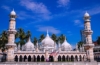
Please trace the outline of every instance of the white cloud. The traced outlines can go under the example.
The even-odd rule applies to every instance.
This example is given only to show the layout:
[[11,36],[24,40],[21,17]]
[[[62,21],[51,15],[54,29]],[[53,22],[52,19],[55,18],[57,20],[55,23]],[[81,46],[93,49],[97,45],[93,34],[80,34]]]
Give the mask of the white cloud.
[[37,15],[37,18],[42,18],[47,20],[50,19],[50,13],[46,6],[42,3],[37,3],[31,0],[21,0],[20,2],[21,6],[27,7],[26,8],[26,9],[31,11]]
[[51,26],[35,26],[37,27],[37,31],[44,32],[46,32],[48,29],[49,33],[51,33],[54,34],[52,33],[56,34],[60,33],[60,29],[59,31],[58,29]]
[[82,24],[80,20],[76,20],[75,19],[74,24],[79,27],[83,27],[83,22]]
[[71,0],[58,0],[57,3],[58,3],[58,7],[63,7],[68,5],[70,1]]
[[4,10],[10,11],[10,7],[5,5],[4,5],[0,7],[4,9],[6,9]]

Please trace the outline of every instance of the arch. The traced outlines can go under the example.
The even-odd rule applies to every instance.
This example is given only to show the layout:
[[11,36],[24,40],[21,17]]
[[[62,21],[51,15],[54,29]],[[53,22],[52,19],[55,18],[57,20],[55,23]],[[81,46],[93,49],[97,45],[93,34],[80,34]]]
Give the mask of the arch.
[[14,59],[15,59],[16,62],[18,62],[18,56],[16,55]]
[[41,58],[42,63],[45,59],[43,55],[42,54]]
[[52,62],[54,61],[53,55],[52,57],[50,54],[49,59],[49,61]]
[[19,58],[19,62],[22,62],[22,55],[20,55]]
[[37,58],[37,62],[40,62],[40,56],[38,54]]
[[65,56],[63,54],[62,59],[62,61],[65,61]]
[[28,62],[31,62],[31,56],[29,54],[28,58]]
[[24,58],[24,62],[27,61],[27,56],[25,54]]
[[76,54],[75,59],[75,61],[78,61],[78,56]]
[[82,61],[82,56],[80,54],[79,59],[79,61]]
[[34,54],[33,58],[33,61],[36,62],[36,56]]
[[58,61],[61,61],[61,56],[59,54],[58,59]]
[[66,59],[66,61],[69,61],[69,56],[67,54]]
[[74,59],[73,55],[71,55],[71,56],[71,60],[73,63]]

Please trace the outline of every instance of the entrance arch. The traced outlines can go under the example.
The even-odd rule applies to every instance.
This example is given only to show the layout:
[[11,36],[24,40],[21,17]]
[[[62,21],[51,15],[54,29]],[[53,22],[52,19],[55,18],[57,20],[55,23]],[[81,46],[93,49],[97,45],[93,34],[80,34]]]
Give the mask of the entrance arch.
[[37,58],[37,62],[40,62],[40,56],[38,54]]
[[15,61],[18,62],[18,56],[16,54],[15,58]]
[[71,56],[71,60],[73,63],[74,59],[73,55],[71,55]]
[[22,62],[22,55],[20,55],[19,58],[19,62]]
[[75,61],[78,61],[78,56],[76,54],[75,59]]
[[49,56],[49,61],[51,62],[55,61],[54,60],[53,56]]
[[36,62],[36,56],[34,54],[33,58],[33,61]]
[[58,59],[58,61],[61,61],[61,56],[59,54]]
[[43,55],[42,54],[41,58],[42,63],[45,59]]
[[31,56],[29,54],[28,58],[28,62],[31,62]]
[[24,58],[24,62],[28,61],[27,60],[27,56],[25,54]]
[[63,54],[62,59],[62,61],[65,61],[65,56]]

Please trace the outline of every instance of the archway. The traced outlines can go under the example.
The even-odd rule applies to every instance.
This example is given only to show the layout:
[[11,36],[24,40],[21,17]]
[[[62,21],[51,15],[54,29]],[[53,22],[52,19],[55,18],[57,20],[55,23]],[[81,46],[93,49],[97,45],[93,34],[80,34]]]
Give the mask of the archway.
[[71,60],[73,63],[74,59],[73,55],[71,55],[71,56]]
[[15,58],[15,61],[18,62],[18,56],[16,54]]
[[40,56],[38,54],[37,58],[37,62],[40,62]]
[[27,61],[27,56],[25,54],[24,58],[24,62]]
[[79,58],[81,62],[82,60],[82,58],[80,54]]
[[62,59],[62,61],[65,61],[65,56],[63,54]]
[[55,61],[54,60],[53,56],[49,56],[49,61],[51,62]]
[[22,55],[20,55],[19,58],[19,62],[22,62]]
[[75,61],[78,61],[78,56],[76,54],[75,59]]
[[66,59],[66,61],[69,61],[69,56],[67,54]]
[[61,61],[61,56],[59,54],[58,59],[58,61]]
[[33,58],[33,61],[36,62],[36,56],[34,54]]
[[41,58],[42,63],[45,59],[43,55],[42,54]]
[[28,62],[31,62],[31,56],[29,54],[28,58]]

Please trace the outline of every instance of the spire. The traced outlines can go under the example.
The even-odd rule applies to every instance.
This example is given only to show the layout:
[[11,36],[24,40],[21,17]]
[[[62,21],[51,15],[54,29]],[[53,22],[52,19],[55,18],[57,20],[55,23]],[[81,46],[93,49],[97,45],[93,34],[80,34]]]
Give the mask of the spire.
[[38,49],[38,40],[36,44],[36,45]]
[[67,42],[66,37],[65,35],[65,39],[64,42]]
[[20,42],[18,45],[18,50],[20,50]]
[[47,28],[47,37],[49,37],[48,30]]
[[28,38],[28,42],[31,42],[30,37]]
[[60,47],[60,40],[58,43],[58,47]]

